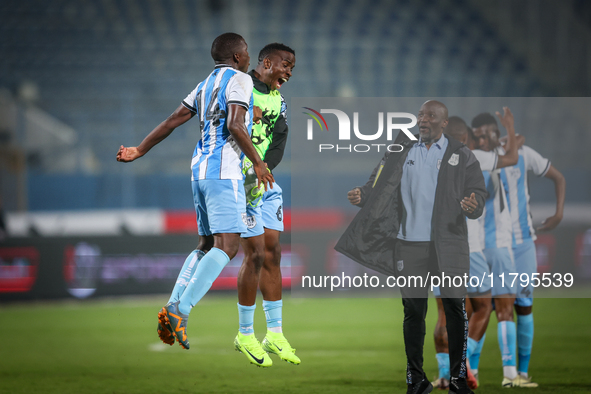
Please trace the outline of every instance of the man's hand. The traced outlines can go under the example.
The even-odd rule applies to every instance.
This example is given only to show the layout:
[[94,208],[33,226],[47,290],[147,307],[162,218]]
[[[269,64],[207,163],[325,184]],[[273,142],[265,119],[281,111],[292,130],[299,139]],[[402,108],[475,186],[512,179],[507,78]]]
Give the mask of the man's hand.
[[349,201],[352,205],[358,205],[361,201],[361,190],[358,188],[354,188],[354,189],[350,191],[347,193],[347,197]]
[[262,109],[259,107],[255,105],[254,107],[253,105],[253,123],[258,124],[259,124],[262,118]]
[[514,118],[512,113],[508,107],[503,107],[504,112],[503,117],[497,110],[496,114],[499,119],[500,119],[501,123],[505,128],[506,129],[513,128],[514,124]]
[[258,186],[263,185],[266,192],[268,189],[267,182],[272,190],[273,187],[274,177],[268,169],[266,164],[263,162],[261,160],[259,165],[253,165],[253,168],[256,174],[258,181]]
[[143,156],[139,151],[137,147],[125,147],[121,145],[117,153],[116,157],[117,161],[122,162],[129,162],[133,161],[142,156]]
[[561,222],[562,218],[563,217],[559,215],[555,215],[545,219],[542,223],[542,225],[537,228],[536,229],[537,232],[545,232],[550,231],[557,227],[560,222]]
[[464,199],[460,202],[461,206],[465,213],[470,214],[474,212],[478,207],[478,203],[475,196],[475,193],[471,193],[470,197],[464,197]]

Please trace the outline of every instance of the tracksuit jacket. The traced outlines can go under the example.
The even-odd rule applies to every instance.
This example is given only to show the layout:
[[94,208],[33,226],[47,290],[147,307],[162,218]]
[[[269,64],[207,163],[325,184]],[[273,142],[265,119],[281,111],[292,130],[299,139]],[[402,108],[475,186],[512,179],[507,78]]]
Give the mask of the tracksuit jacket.
[[[404,147],[401,152],[387,152],[372,173],[367,183],[361,187],[361,209],[341,237],[335,247],[336,250],[361,264],[386,275],[396,275],[396,264],[394,260],[394,251],[402,213],[402,201],[400,191],[400,186],[404,163],[410,149],[416,142],[404,137],[401,132],[396,141]],[[470,263],[466,221],[465,216],[475,219],[482,215],[487,194],[484,180],[479,163],[467,146],[448,136],[448,144],[439,169],[432,219],[432,235],[438,259],[439,270],[447,275],[462,275],[469,272]],[[460,201],[465,197],[469,197],[474,191],[479,207],[470,215],[461,208]]]

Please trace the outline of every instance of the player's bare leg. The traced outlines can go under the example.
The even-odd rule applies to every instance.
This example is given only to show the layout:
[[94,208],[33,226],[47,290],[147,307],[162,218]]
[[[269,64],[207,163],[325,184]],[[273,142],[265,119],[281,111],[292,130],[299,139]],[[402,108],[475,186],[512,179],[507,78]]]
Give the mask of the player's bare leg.
[[489,323],[492,306],[491,295],[489,294],[471,298],[472,309],[473,311],[469,323],[469,337],[479,341],[485,333]]
[[276,354],[283,360],[295,364],[300,364],[301,360],[295,354],[295,350],[284,337],[282,327],[282,278],[280,266],[281,258],[280,231],[265,228],[265,259],[260,273],[259,286],[263,295],[263,307],[267,322],[267,334],[262,344],[266,352]]
[[260,272],[259,285],[264,300],[269,301],[277,301],[282,299],[282,277],[280,267],[281,256],[280,233],[278,230],[265,229],[264,238],[265,239],[264,260],[262,268]]
[[237,280],[238,294],[238,300],[240,305],[247,306],[251,306],[255,305],[260,272],[265,258],[265,237],[263,233],[262,235],[241,239],[241,244],[245,255],[244,260],[240,268]]
[[263,234],[246,238],[241,238],[241,242],[245,255],[244,259],[239,271],[237,284],[238,290],[239,331],[234,342],[236,350],[242,352],[252,364],[262,367],[268,367],[272,365],[272,360],[265,352],[256,338],[254,334],[254,314],[256,306],[256,298],[260,272],[263,264],[264,258],[265,239]]

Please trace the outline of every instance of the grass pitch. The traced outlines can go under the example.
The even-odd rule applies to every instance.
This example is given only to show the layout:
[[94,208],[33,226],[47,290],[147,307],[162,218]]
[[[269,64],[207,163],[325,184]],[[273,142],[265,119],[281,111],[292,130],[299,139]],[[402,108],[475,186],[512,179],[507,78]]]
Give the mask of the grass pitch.
[[[400,299],[310,299],[288,298],[284,301],[284,326],[286,335],[303,361],[298,367],[273,357],[274,365],[266,370],[249,364],[244,356],[233,349],[233,340],[237,331],[236,295],[209,295],[192,311],[188,327],[191,350],[184,350],[177,344],[170,347],[159,342],[156,332],[157,312],[167,299],[165,295],[157,297],[130,298],[44,303],[19,303],[0,307],[1,320],[0,329],[0,392],[7,393],[331,393],[406,393],[404,349],[402,339],[402,308]],[[530,373],[541,386],[537,389],[512,389],[536,393],[591,393],[591,320],[589,299],[536,299],[535,306],[536,329]],[[501,361],[496,336],[496,319],[492,316],[480,366],[481,393],[507,393],[500,386],[502,375]],[[425,370],[430,377],[435,377],[437,370],[432,335],[436,314],[434,300],[429,308],[425,349]],[[260,301],[255,316],[255,333],[261,341],[265,332],[265,322]]]

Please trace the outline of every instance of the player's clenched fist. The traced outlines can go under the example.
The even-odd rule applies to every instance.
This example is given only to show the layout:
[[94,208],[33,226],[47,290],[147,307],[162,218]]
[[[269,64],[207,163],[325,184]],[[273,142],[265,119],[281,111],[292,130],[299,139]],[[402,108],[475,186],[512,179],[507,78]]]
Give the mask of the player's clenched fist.
[[349,201],[352,205],[358,205],[361,201],[361,192],[359,188],[354,188],[354,189],[350,191],[347,193],[347,197]]
[[121,145],[117,153],[116,160],[122,162],[130,162],[142,156],[139,152],[137,148],[138,147],[125,147]]

